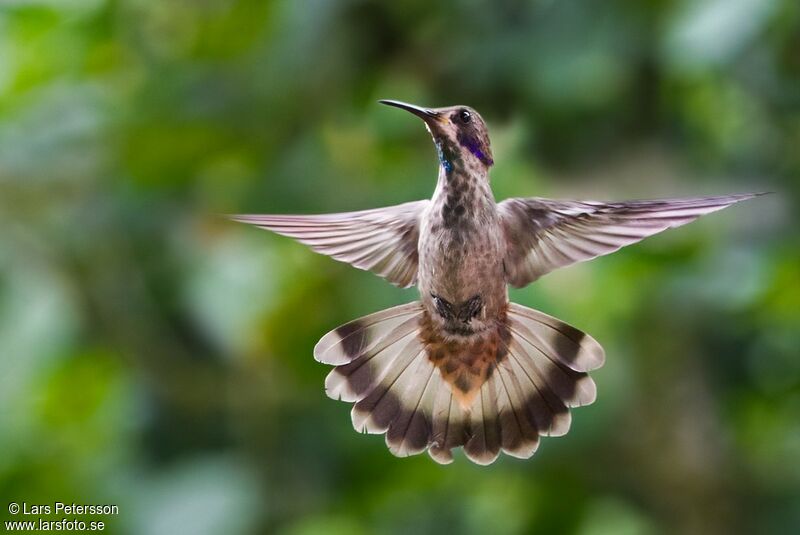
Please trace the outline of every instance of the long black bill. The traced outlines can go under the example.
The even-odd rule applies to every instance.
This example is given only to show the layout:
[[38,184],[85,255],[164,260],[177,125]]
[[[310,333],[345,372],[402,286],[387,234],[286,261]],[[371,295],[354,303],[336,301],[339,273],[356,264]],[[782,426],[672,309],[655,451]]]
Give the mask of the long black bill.
[[433,120],[437,120],[440,115],[437,111],[396,100],[381,99],[379,103],[399,108],[410,112],[421,118],[428,123]]

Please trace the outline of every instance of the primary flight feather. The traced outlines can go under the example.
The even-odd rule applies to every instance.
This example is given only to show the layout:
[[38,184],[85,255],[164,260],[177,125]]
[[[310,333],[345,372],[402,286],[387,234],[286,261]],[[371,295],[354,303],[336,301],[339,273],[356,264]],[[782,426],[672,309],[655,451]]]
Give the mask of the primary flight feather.
[[501,451],[518,458],[529,458],[537,449],[540,436],[565,434],[570,427],[570,408],[593,403],[597,389],[587,372],[602,366],[605,357],[602,347],[591,337],[558,319],[508,301],[508,284],[519,288],[558,268],[604,255],[667,229],[679,226],[757,194],[618,202],[608,202],[515,198],[496,203],[487,178],[493,159],[485,123],[475,111],[465,106],[430,109],[388,99],[381,103],[407,110],[423,119],[435,142],[440,162],[437,186],[432,199],[364,211],[321,215],[237,215],[231,217],[300,241],[318,252],[379,275],[400,287],[418,286],[421,300],[378,312],[353,321],[326,334],[315,347],[314,356],[320,362],[335,366],[324,383],[328,396],[353,403],[352,420],[357,431],[384,434],[391,453],[402,457],[427,451],[437,463],[452,462],[452,449],[463,445],[467,458],[482,465],[493,462]]

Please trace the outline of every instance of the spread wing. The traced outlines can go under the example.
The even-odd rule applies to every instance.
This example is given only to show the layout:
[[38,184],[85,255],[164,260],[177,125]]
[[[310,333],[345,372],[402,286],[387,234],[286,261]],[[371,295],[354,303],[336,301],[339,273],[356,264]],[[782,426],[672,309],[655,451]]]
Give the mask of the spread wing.
[[418,269],[418,255],[419,219],[429,201],[423,200],[384,208],[344,213],[317,215],[232,215],[233,220],[251,224],[293,238],[309,246],[316,252],[327,255],[358,268],[371,271],[385,278],[390,282],[401,287],[409,287],[416,283]]
[[666,229],[686,224],[705,214],[720,210],[734,203],[754,197],[757,193],[725,196],[616,202],[609,203],[590,201],[552,200],[540,198],[511,198],[498,205],[508,247],[505,266],[509,283],[517,287],[522,287],[554,269],[608,254]]

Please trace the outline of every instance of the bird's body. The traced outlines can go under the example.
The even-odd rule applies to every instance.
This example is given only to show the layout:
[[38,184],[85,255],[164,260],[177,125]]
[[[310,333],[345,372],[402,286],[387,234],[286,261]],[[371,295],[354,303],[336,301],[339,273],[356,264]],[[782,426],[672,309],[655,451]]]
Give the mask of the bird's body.
[[540,435],[563,435],[570,426],[569,408],[594,402],[595,386],[587,372],[604,364],[604,352],[594,339],[561,321],[508,300],[507,285],[524,286],[553,269],[606,254],[665,229],[678,226],[753,195],[601,203],[592,201],[556,201],[538,198],[510,199],[497,204],[491,191],[488,174],[493,161],[486,127],[475,111],[465,107],[427,109],[394,101],[381,101],[421,116],[433,137],[441,164],[433,199],[366,211],[314,216],[243,215],[234,218],[298,239],[317,251],[378,274],[399,286],[418,286],[420,301],[375,313],[339,327],[322,338],[313,352],[319,361],[336,366],[325,381],[328,396],[356,403],[351,414],[356,430],[385,434],[390,451],[401,457],[427,450],[438,463],[451,462],[451,449],[463,445],[468,458],[483,465],[494,461],[501,450],[518,457],[530,457],[538,446]]
[[[478,331],[482,329],[478,322],[497,316],[507,305],[507,294],[503,266],[505,244],[496,203],[485,177],[456,172],[448,174],[442,172],[429,208],[422,215],[420,224],[418,285],[426,310],[441,319],[446,319],[438,312],[433,295],[454,305],[463,305],[476,296],[483,302],[483,312],[468,329]],[[466,328],[459,319],[451,334],[456,334]],[[447,330],[447,322],[442,327]]]
[[[441,166],[436,189],[427,210],[422,214],[420,224],[418,286],[424,311],[423,335],[428,347],[437,347],[431,353],[433,361],[461,403],[467,408],[483,382],[490,367],[496,362],[501,330],[505,329],[505,317],[508,304],[508,295],[503,265],[505,242],[496,203],[485,172],[478,168],[463,168],[463,161]],[[493,350],[476,350],[474,346],[485,346]]]

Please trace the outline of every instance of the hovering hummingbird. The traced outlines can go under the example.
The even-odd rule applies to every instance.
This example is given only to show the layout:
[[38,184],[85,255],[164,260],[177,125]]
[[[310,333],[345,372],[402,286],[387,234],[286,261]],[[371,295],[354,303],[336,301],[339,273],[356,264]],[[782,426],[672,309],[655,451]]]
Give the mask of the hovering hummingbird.
[[597,387],[587,373],[604,365],[604,349],[589,335],[553,317],[509,301],[507,286],[523,287],[554,269],[607,254],[669,228],[679,226],[757,194],[618,202],[510,198],[497,204],[490,188],[489,171],[494,162],[485,123],[473,108],[462,106],[431,109],[392,100],[379,102],[408,111],[422,119],[434,140],[440,164],[433,199],[362,211],[321,215],[236,215],[231,218],[296,239],[316,251],[381,276],[399,287],[418,286],[421,300],[371,314],[336,328],[324,336],[314,348],[314,359],[334,367],[324,382],[328,397],[354,403],[351,416],[356,431],[384,435],[391,453],[404,457],[427,450],[434,460],[445,465],[453,460],[451,449],[462,446],[468,458],[479,464],[491,464],[501,451],[519,458],[529,458],[537,449],[540,437],[565,435],[571,423],[570,408],[593,403]]

